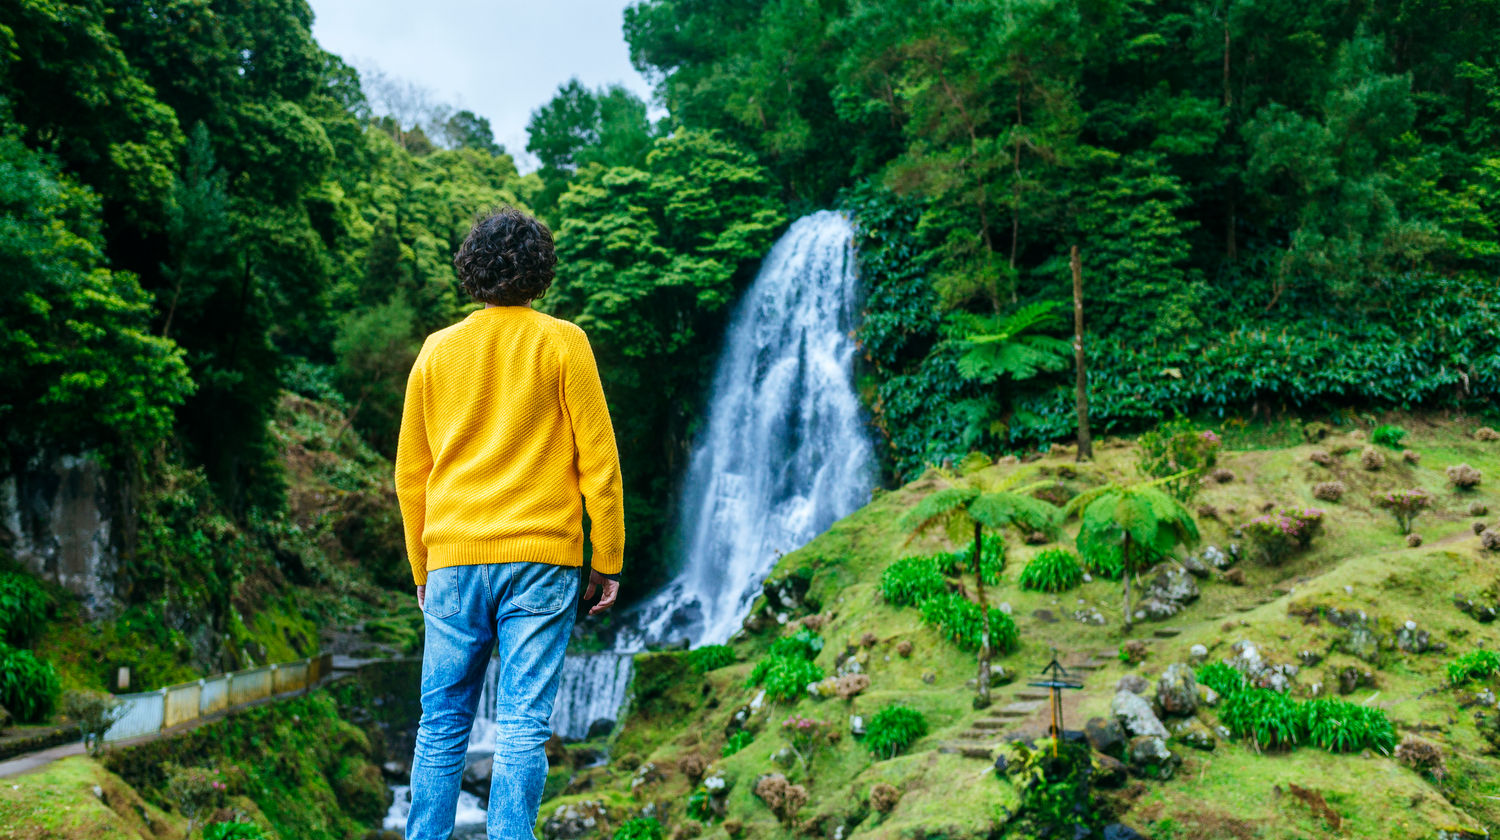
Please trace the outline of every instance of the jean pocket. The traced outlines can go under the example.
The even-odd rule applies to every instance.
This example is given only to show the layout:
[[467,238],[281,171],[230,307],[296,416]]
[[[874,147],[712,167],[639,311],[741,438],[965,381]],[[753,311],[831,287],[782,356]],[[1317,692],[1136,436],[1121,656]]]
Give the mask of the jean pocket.
[[459,570],[455,566],[430,571],[427,579],[424,610],[430,618],[445,618],[453,616],[459,611],[458,574]]
[[519,584],[520,591],[511,600],[511,605],[526,612],[539,615],[554,614],[569,604],[576,595],[579,571],[576,567],[556,566],[545,564],[524,564],[539,566],[540,568],[517,569],[514,585]]

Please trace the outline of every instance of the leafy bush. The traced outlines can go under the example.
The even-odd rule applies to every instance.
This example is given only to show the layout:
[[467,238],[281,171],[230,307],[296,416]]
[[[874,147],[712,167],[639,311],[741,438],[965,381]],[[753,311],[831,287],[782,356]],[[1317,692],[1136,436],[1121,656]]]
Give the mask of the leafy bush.
[[891,758],[906,750],[911,744],[928,733],[928,724],[920,711],[898,703],[887,706],[875,714],[869,722],[864,740],[865,746],[879,759]]
[[[922,602],[922,614],[924,622],[935,625],[943,636],[954,642],[963,650],[976,650],[980,647],[981,619],[978,605],[955,593],[945,593]],[[991,638],[991,650],[998,655],[1010,653],[1019,648],[1019,633],[1012,617],[992,607],[988,609]]]
[[1278,564],[1293,554],[1309,546],[1314,538],[1321,530],[1324,512],[1318,508],[1286,507],[1274,513],[1255,517],[1242,528],[1246,537],[1251,543],[1255,554],[1262,560],[1271,564]]
[[1500,653],[1490,650],[1473,650],[1458,657],[1446,667],[1446,672],[1450,685],[1459,686],[1476,679],[1483,679],[1500,673]]
[[811,661],[824,648],[824,641],[816,634],[807,628],[803,628],[793,635],[779,638],[772,642],[768,650],[768,656],[800,657]]
[[1375,505],[1391,512],[1397,522],[1402,534],[1410,533],[1413,521],[1423,511],[1431,507],[1432,497],[1428,492],[1419,488],[1388,491],[1375,495]]
[[211,824],[205,827],[202,834],[203,840],[265,840],[266,836],[261,828],[254,823],[236,822],[220,822]]
[[[1005,546],[1002,540],[993,536],[982,541],[980,560],[980,570],[985,585],[998,585],[1004,565],[1005,555]],[[973,541],[952,552],[938,556],[939,570],[943,575],[962,577],[973,574]]]
[[1235,736],[1249,739],[1260,748],[1289,747],[1296,745],[1306,737],[1306,721],[1296,702],[1287,695],[1269,689],[1248,688],[1226,696],[1220,707],[1220,721]]
[[1205,665],[1198,669],[1195,674],[1197,683],[1208,687],[1218,694],[1223,698],[1227,698],[1247,688],[1247,679],[1243,673],[1229,665],[1222,662],[1213,662]]
[[728,666],[735,662],[735,657],[731,648],[726,645],[706,645],[688,652],[688,665],[693,671],[700,674]]
[[1398,426],[1389,424],[1380,426],[1373,431],[1371,438],[1374,443],[1393,449],[1400,449],[1402,440],[1409,434],[1406,430]]
[[762,659],[753,670],[748,685],[753,686],[763,685],[769,698],[773,701],[787,703],[793,702],[805,692],[808,684],[818,682],[824,678],[824,671],[809,660],[797,655],[790,656],[773,654]]
[[883,571],[881,579],[881,594],[889,604],[899,606],[912,606],[946,591],[946,584],[940,571],[937,556],[908,556],[892,563]]
[[96,755],[102,747],[104,735],[124,711],[124,707],[111,695],[99,692],[68,691],[63,698],[62,713],[78,725],[82,741],[91,755]]
[[37,723],[45,720],[53,712],[60,689],[57,673],[50,663],[38,658],[31,651],[15,648],[0,642],[0,705],[11,711],[18,721],[26,723]]
[[1307,737],[1312,744],[1332,752],[1353,752],[1368,748],[1389,752],[1396,744],[1395,730],[1383,710],[1336,699],[1327,698],[1308,701],[1297,705]]
[[612,840],[663,840],[664,832],[661,824],[655,817],[637,817],[626,821],[619,826],[612,836]]
[[1384,468],[1386,461],[1384,455],[1373,447],[1367,446],[1361,450],[1360,457],[1361,466],[1366,470],[1371,471],[1378,471]]
[[[1187,419],[1176,419],[1142,434],[1137,441],[1141,452],[1141,468],[1148,475],[1155,478],[1165,478],[1188,471],[1203,472],[1215,465],[1222,441],[1214,431],[1195,429]],[[1173,497],[1185,502],[1196,493],[1199,484],[1196,474],[1182,477],[1167,483],[1166,487]]]
[[1348,489],[1342,481],[1335,481],[1317,483],[1312,490],[1313,496],[1321,501],[1337,502]]
[[1475,487],[1479,486],[1482,480],[1482,475],[1481,471],[1464,463],[1447,467],[1445,472],[1449,482],[1453,484],[1455,488],[1461,491],[1471,490]]
[[1053,548],[1042,551],[1030,560],[1022,571],[1019,580],[1020,586],[1025,589],[1047,592],[1060,592],[1076,587],[1082,582],[1082,568],[1077,554],[1062,548]]
[[0,572],[0,641],[14,645],[28,647],[37,639],[52,607],[52,598],[33,576],[19,572]]
[[838,740],[842,731],[836,726],[825,721],[792,714],[781,723],[782,732],[792,749],[806,770],[812,765],[818,753]]
[[218,771],[200,767],[187,767],[169,763],[164,769],[166,779],[165,792],[181,813],[188,817],[188,833],[191,837],[194,823],[200,815],[210,814],[223,805],[228,794],[228,787]]
[[754,734],[746,730],[738,730],[730,735],[721,751],[721,756],[727,758],[749,746],[754,740]]

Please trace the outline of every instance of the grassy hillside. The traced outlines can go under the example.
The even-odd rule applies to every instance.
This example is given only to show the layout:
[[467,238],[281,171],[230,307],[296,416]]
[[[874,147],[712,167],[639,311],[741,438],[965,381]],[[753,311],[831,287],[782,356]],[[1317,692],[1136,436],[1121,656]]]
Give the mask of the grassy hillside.
[[[1113,791],[1096,790],[1094,808],[1155,838],[1437,837],[1440,830],[1500,828],[1500,760],[1476,729],[1476,683],[1462,690],[1446,686],[1444,667],[1462,652],[1497,648],[1496,625],[1480,623],[1453,606],[1454,594],[1476,595],[1500,579],[1500,554],[1482,549],[1472,522],[1494,523],[1500,510],[1500,443],[1475,440],[1476,421],[1393,417],[1411,432],[1401,445],[1420,455],[1416,465],[1387,448],[1383,469],[1367,470],[1360,460],[1371,426],[1348,425],[1313,443],[1323,429],[1299,424],[1221,428],[1220,480],[1206,481],[1192,503],[1205,546],[1244,542],[1235,529],[1270,505],[1317,505],[1326,510],[1324,530],[1307,549],[1275,567],[1248,559],[1198,582],[1202,596],[1167,621],[1141,623],[1127,636],[1121,631],[1120,584],[1096,579],[1059,595],[1022,591],[1015,583],[1025,562],[1042,548],[1009,533],[1006,569],[987,597],[1015,617],[1022,645],[997,661],[1016,677],[985,711],[972,709],[975,660],[923,623],[919,610],[887,604],[880,595],[880,574],[897,558],[951,547],[938,536],[909,540],[897,520],[925,495],[954,481],[995,484],[1024,465],[1002,462],[948,478],[936,471],[867,505],[777,564],[766,590],[777,598],[806,586],[800,606],[761,602],[749,625],[764,627],[732,642],[735,663],[697,674],[693,654],[669,652],[640,656],[631,713],[615,738],[606,767],[556,771],[553,788],[565,791],[543,804],[543,836],[608,835],[632,817],[655,816],[672,837],[1002,837],[1021,805],[1020,792],[990,767],[1004,740],[1046,735],[1045,709],[1024,686],[1056,652],[1087,685],[1066,699],[1068,728],[1109,713],[1117,682],[1129,672],[1151,681],[1201,643],[1210,663],[1229,658],[1235,642],[1250,640],[1269,663],[1298,665],[1292,696],[1337,695],[1340,673],[1350,666],[1374,679],[1342,699],[1386,712],[1401,737],[1416,734],[1441,750],[1443,771],[1422,773],[1379,751],[1334,754],[1310,745],[1264,750],[1221,734],[1211,752],[1168,742],[1183,764],[1169,781],[1133,778]],[[793,633],[810,622],[826,643],[813,662],[827,675],[849,656],[859,661],[870,685],[851,700],[810,698],[748,708],[760,690],[745,684],[773,640]],[[1095,462],[1079,466],[1065,446],[1026,466],[1072,495],[1110,481],[1140,481],[1135,443],[1110,439],[1097,448]],[[871,716],[895,701],[922,711],[929,731],[898,757],[878,761],[850,732],[849,715]],[[822,720],[843,736],[804,765],[777,766],[774,756],[788,744],[781,723],[792,715]],[[1412,548],[1371,492],[1420,487],[1433,494],[1433,508],[1415,520],[1423,545]],[[809,800],[783,823],[754,791],[759,776],[772,771],[804,786]],[[690,802],[700,776],[724,779],[723,815],[690,820]],[[1395,647],[1396,635],[1409,622],[1444,649],[1411,654]],[[729,757],[721,756],[735,715],[747,717],[754,741]],[[1445,469],[1462,462],[1481,470],[1485,482],[1466,492],[1451,486]],[[1338,479],[1347,488],[1339,503],[1314,500],[1312,487]],[[1114,655],[1127,638],[1146,642],[1144,661],[1131,665]],[[882,782],[895,787],[900,799],[883,815],[871,793]],[[1093,608],[1107,619],[1103,626],[1078,622],[1073,613]],[[1197,715],[1212,732],[1222,706]],[[1368,629],[1375,643],[1361,648],[1350,636]],[[1072,547],[1076,518],[1059,541]],[[1325,467],[1309,458],[1317,451],[1333,456]]]

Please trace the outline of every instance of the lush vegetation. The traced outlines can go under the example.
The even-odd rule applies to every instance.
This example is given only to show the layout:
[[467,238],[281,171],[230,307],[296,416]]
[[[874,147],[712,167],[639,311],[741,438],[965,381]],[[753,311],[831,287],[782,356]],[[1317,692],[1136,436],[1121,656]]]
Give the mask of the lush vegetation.
[[1062,548],[1051,548],[1040,552],[1028,562],[1023,569],[1018,581],[1022,588],[1050,592],[1061,592],[1075,587],[1082,582],[1083,569],[1077,554]]
[[896,702],[881,709],[872,716],[863,741],[869,751],[879,757],[890,758],[902,753],[914,742],[928,732],[928,725],[925,716],[918,710]]

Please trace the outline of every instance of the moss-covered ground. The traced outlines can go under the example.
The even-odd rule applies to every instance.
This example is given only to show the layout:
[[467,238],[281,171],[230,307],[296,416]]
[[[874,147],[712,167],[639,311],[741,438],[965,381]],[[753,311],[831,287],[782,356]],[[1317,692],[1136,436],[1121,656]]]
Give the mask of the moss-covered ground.
[[[1496,624],[1481,624],[1453,606],[1454,594],[1475,594],[1500,578],[1500,554],[1482,550],[1468,510],[1475,501],[1492,509],[1481,521],[1500,520],[1500,444],[1474,439],[1475,420],[1396,417],[1411,432],[1404,445],[1422,456],[1415,465],[1388,449],[1383,470],[1364,470],[1359,455],[1373,422],[1347,422],[1325,439],[1307,442],[1301,423],[1220,426],[1226,481],[1206,481],[1192,501],[1204,544],[1227,545],[1240,525],[1272,504],[1318,505],[1327,511],[1323,532],[1308,549],[1276,566],[1242,560],[1238,583],[1217,572],[1200,583],[1201,597],[1166,622],[1138,624],[1128,636],[1122,629],[1119,584],[1096,580],[1059,595],[1022,591],[1014,584],[1022,566],[1039,549],[1009,533],[1005,577],[987,593],[992,604],[1004,604],[1021,629],[1021,649],[997,661],[1020,679],[996,690],[995,708],[1011,703],[1056,651],[1067,662],[1091,661],[1084,690],[1069,698],[1070,729],[1107,712],[1118,680],[1129,670],[1152,680],[1170,663],[1187,661],[1193,644],[1209,648],[1208,662],[1224,659],[1235,641],[1251,640],[1270,662],[1299,664],[1293,692],[1337,694],[1337,672],[1349,664],[1372,671],[1375,683],[1343,698],[1385,710],[1401,737],[1412,733],[1439,745],[1446,774],[1421,773],[1378,751],[1335,755],[1310,746],[1266,753],[1231,738],[1207,753],[1172,744],[1185,763],[1170,781],[1136,780],[1096,801],[1106,814],[1156,838],[1435,838],[1440,829],[1500,829],[1500,760],[1476,730],[1473,690],[1447,687],[1443,667],[1464,650],[1497,647]],[[879,577],[891,560],[952,546],[939,535],[910,539],[899,518],[927,494],[956,480],[993,485],[1022,467],[1075,493],[1106,482],[1140,481],[1134,442],[1110,438],[1097,445],[1094,462],[1077,465],[1068,446],[1027,463],[997,463],[957,477],[934,471],[901,489],[883,493],[810,544],[780,559],[770,581],[805,580],[804,607],[778,610],[757,604],[760,628],[733,641],[737,663],[699,676],[677,652],[640,656],[633,707],[610,744],[610,764],[573,773],[563,794],[544,803],[540,822],[590,801],[605,803],[608,815],[596,831],[604,837],[618,821],[649,807],[676,836],[957,838],[1004,837],[1020,802],[1018,793],[985,762],[943,748],[968,737],[971,722],[996,712],[973,710],[975,660],[922,624],[918,610],[888,605],[879,595]],[[729,758],[720,757],[730,719],[759,694],[745,680],[770,643],[811,613],[824,615],[817,665],[831,675],[841,655],[857,657],[872,684],[852,700],[802,698],[791,704],[764,703],[750,717],[755,741]],[[848,733],[850,714],[865,717],[896,701],[924,711],[931,729],[902,755],[879,761]],[[810,766],[778,766],[773,758],[787,743],[779,724],[793,713],[828,721],[845,736],[817,754]],[[685,804],[694,787],[682,770],[697,755],[729,783],[726,819],[689,820]],[[1423,546],[1410,548],[1389,514],[1371,503],[1374,491],[1416,487],[1433,493],[1434,507],[1416,520]],[[752,793],[759,775],[778,771],[809,790],[809,801],[786,826]],[[1327,619],[1332,610],[1363,610],[1388,644],[1363,661],[1341,651],[1346,631]],[[1447,650],[1407,653],[1388,643],[1408,621]],[[1483,471],[1486,482],[1467,492],[1450,486],[1444,468],[1465,462]],[[1146,659],[1132,666],[1107,655],[1129,637],[1149,641]],[[887,815],[873,809],[869,791],[879,781],[895,786],[902,796]],[[1312,486],[1337,478],[1348,488],[1338,503],[1315,501]],[[1035,713],[994,734],[1042,734],[1046,723]],[[1108,621],[1101,627],[1071,617],[1082,608],[1096,608]],[[1336,453],[1330,467],[1308,459],[1316,450]],[[1213,727],[1217,712],[1205,709],[1201,719]],[[1076,519],[1060,540],[1071,547]],[[897,651],[904,641],[913,647],[909,659]],[[1304,650],[1323,658],[1309,668]]]

